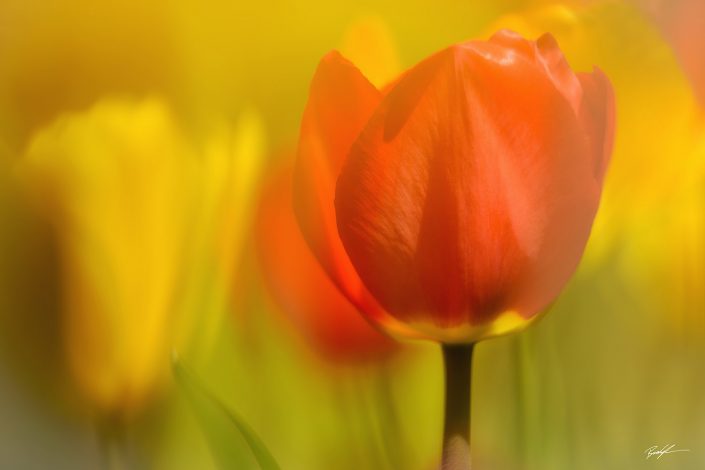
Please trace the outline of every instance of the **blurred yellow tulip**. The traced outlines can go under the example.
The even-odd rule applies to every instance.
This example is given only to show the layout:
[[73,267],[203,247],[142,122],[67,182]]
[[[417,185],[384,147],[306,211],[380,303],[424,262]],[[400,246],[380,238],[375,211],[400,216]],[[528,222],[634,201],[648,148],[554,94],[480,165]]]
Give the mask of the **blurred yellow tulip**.
[[[137,103],[106,99],[83,113],[67,114],[32,137],[21,166],[23,176],[41,208],[55,228],[60,254],[63,300],[63,342],[68,367],[78,387],[102,414],[129,416],[141,408],[163,384],[168,372],[170,352],[191,340],[195,315],[203,315],[198,304],[207,301],[198,278],[220,264],[216,243],[231,246],[226,255],[234,258],[247,221],[245,201],[254,188],[260,156],[258,149],[261,134],[256,118],[248,116],[233,134],[225,125],[201,144],[181,129],[165,103],[152,99]],[[226,286],[233,269],[219,269],[211,278]],[[230,258],[225,265],[232,266],[236,261]]]

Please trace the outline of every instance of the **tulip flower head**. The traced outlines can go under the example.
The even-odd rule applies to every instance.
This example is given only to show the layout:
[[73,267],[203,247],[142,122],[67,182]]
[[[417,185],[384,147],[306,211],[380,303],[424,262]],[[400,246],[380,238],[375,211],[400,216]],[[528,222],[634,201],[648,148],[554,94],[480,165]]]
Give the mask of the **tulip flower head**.
[[410,69],[384,91],[374,87],[355,66],[334,52],[323,58],[314,77],[302,124],[296,179],[296,208],[303,234],[327,273],[365,313],[393,334],[426,338],[445,343],[469,343],[524,327],[555,299],[578,265],[596,213],[613,142],[614,101],[611,83],[598,68],[591,73],[573,73],[552,36],[546,34],[534,42],[503,30],[487,41],[471,41],[446,48]]

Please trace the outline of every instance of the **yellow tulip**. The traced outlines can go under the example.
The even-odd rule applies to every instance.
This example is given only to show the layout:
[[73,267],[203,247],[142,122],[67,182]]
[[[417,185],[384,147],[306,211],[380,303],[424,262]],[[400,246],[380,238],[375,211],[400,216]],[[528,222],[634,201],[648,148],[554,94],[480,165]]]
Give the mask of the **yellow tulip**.
[[[143,407],[152,395],[160,390],[167,376],[171,351],[187,343],[194,322],[190,317],[199,313],[197,302],[205,299],[197,293],[198,276],[209,270],[203,259],[215,263],[215,233],[227,239],[216,242],[239,245],[246,216],[243,201],[254,188],[253,181],[259,161],[257,121],[250,116],[234,135],[224,128],[202,142],[187,136],[164,103],[153,99],[137,103],[108,99],[81,113],[67,114],[32,137],[22,164],[24,176],[47,217],[54,225],[60,253],[63,300],[63,336],[66,361],[77,386],[101,413],[129,415]],[[211,277],[224,286],[233,270],[220,270]],[[228,230],[215,230],[227,223]]]

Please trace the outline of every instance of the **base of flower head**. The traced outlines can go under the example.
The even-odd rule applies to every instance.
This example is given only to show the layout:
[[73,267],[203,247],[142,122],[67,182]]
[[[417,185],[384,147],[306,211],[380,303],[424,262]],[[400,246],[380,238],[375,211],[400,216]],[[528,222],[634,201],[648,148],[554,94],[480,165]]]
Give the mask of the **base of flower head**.
[[434,341],[446,344],[471,344],[482,340],[515,332],[521,331],[533,323],[541,314],[535,315],[528,318],[524,317],[514,310],[508,310],[501,313],[491,320],[480,324],[471,324],[465,323],[454,326],[443,325],[427,322],[408,320],[402,323],[395,318],[388,315],[379,319],[375,319],[388,334],[399,339],[421,339]]

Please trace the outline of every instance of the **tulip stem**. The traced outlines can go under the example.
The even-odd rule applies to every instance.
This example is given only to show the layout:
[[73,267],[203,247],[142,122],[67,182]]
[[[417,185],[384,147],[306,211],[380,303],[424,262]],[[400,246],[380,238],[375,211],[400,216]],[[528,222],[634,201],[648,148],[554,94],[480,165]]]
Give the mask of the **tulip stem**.
[[467,470],[471,469],[470,454],[470,404],[472,359],[474,344],[464,344],[462,345],[443,345],[442,349],[445,373],[445,408],[442,465],[442,470]]
[[103,463],[102,468],[106,470],[122,470],[130,467],[128,459],[127,438],[124,426],[117,417],[110,417],[104,416],[96,422],[96,433]]

